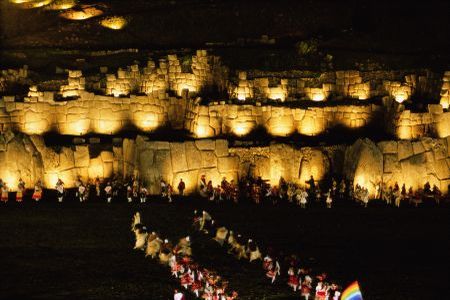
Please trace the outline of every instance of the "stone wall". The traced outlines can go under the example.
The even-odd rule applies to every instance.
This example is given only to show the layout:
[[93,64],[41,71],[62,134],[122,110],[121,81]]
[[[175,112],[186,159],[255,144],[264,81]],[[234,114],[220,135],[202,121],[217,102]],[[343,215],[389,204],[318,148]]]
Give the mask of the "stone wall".
[[4,97],[0,102],[0,119],[2,130],[12,129],[29,134],[40,134],[50,131],[55,131],[61,134],[74,135],[82,135],[92,132],[103,134],[114,134],[122,130],[134,127],[144,131],[152,131],[158,127],[170,124],[174,128],[182,128],[184,119],[186,99],[165,96],[165,99],[158,99],[151,96],[132,96],[128,98],[120,98],[96,95],[83,91],[77,91],[81,97],[76,100],[68,101],[53,101],[53,93],[44,93],[35,97],[26,98],[24,102],[14,102],[14,97]]
[[327,72],[316,74],[305,72],[252,72],[240,71],[236,79],[231,81],[228,88],[230,97],[243,101],[250,99],[268,99],[284,101],[310,100],[315,101],[325,101],[329,98],[338,99],[355,99],[364,100],[374,97],[390,96],[398,102],[402,102],[409,99],[413,94],[426,95],[430,97],[438,96],[440,88],[441,81],[438,75],[427,71],[419,72],[411,74],[407,72],[394,71],[390,72],[386,71],[362,72],[355,70],[344,70],[346,71]]
[[222,134],[232,134],[240,136],[248,134],[254,129],[258,127],[264,127],[271,134],[275,136],[286,136],[296,132],[305,135],[311,136],[320,134],[338,125],[350,128],[362,128],[378,117],[382,116],[382,110],[381,106],[369,104],[363,105],[345,105],[324,107],[294,108],[280,106],[264,105],[242,105],[226,104],[222,102],[221,104],[214,104],[207,106],[190,103],[187,108],[185,128],[200,138],[207,137],[213,137]]
[[182,142],[151,141],[140,135],[135,139],[125,139],[119,145],[106,145],[96,144],[54,148],[46,146],[42,137],[37,135],[29,136],[7,132],[0,136],[0,178],[6,181],[12,190],[16,190],[19,177],[26,181],[27,187],[32,187],[36,179],[42,179],[46,187],[53,188],[58,178],[62,179],[68,187],[73,187],[78,175],[85,179],[108,178],[116,174],[127,176],[138,176],[154,195],[159,193],[159,180],[162,178],[176,187],[181,177],[186,183],[187,193],[196,192],[200,178],[203,174],[216,185],[224,178],[237,180],[247,175],[260,176],[276,185],[281,176],[288,180],[304,185],[311,175],[319,181],[331,176],[344,177],[369,188],[373,195],[376,183],[383,181],[388,185],[392,185],[396,182],[418,189],[427,181],[438,186],[443,192],[447,192],[450,181],[450,138],[442,139],[427,138],[417,141],[384,141],[376,144],[367,139],[358,141],[351,146],[308,147],[298,148],[284,144],[274,144],[264,147],[237,147],[229,148],[227,141],[206,139]]
[[138,65],[131,65],[125,70],[119,68],[117,75],[111,74],[107,75],[106,89],[105,91],[107,95],[121,96],[139,92],[159,97],[160,92],[164,94],[169,90],[181,97],[184,91],[191,95],[194,95],[203,90],[215,85],[223,86],[222,78],[224,78],[225,70],[221,65],[219,57],[208,55],[205,50],[198,50],[195,55],[191,57],[191,61],[184,62],[180,61],[177,55],[169,55],[165,58],[159,59],[158,66],[153,60],[149,60],[146,67],[140,70]]
[[450,112],[444,112],[443,107],[438,104],[436,105],[428,105],[428,108],[426,112],[412,112],[409,110],[404,109],[404,106],[400,105],[392,120],[392,123],[388,123],[388,129],[400,139],[416,139],[427,136],[436,137],[446,137],[450,135]]
[[450,184],[450,138],[441,139],[424,138],[416,141],[385,141],[375,144],[371,141],[367,139],[358,141],[353,145],[347,148],[344,166],[344,174],[347,178],[352,179],[359,184],[368,187],[372,195],[375,193],[375,185],[379,182],[384,182],[388,186],[393,186],[396,182],[400,185],[405,184],[406,188],[412,187],[415,190],[422,186],[427,182],[440,188],[442,192],[447,192]]

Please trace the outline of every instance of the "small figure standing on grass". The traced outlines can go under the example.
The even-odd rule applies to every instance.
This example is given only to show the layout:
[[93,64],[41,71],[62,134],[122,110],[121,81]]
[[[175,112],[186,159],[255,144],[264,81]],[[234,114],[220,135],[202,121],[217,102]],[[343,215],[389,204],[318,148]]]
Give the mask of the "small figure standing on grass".
[[64,183],[59,177],[55,187],[57,191],[58,202],[63,202],[65,188],[64,190]]
[[34,187],[34,193],[33,191],[32,199],[38,202],[41,200],[42,196],[42,184],[40,180],[38,180]]
[[105,190],[106,195],[107,203],[111,203],[112,197],[112,189],[113,191],[112,187],[111,182],[108,181],[108,182],[104,190]]
[[1,197],[1,200],[2,202],[7,203],[8,201],[8,197],[9,193],[7,183],[2,181],[0,178]]
[[185,185],[185,183],[181,177],[180,179],[180,183],[179,181],[178,187],[179,195],[182,196],[184,195]]
[[16,194],[16,202],[22,202],[23,200],[23,196],[25,189],[25,182],[24,182],[21,177],[19,180],[17,193]]
[[143,186],[141,186],[140,189],[140,201],[141,203],[145,203],[147,198],[148,192],[148,190]]

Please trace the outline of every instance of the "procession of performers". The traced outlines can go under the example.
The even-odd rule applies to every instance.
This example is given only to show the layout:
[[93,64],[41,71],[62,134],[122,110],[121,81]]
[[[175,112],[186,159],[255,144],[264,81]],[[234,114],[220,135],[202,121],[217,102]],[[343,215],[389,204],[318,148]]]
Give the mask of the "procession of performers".
[[[262,276],[267,277],[267,284],[273,284],[285,281],[288,286],[303,299],[311,299],[336,300],[340,299],[342,287],[329,277],[327,273],[321,272],[315,272],[301,261],[296,254],[285,255],[281,252],[275,251],[273,247],[269,246],[265,249],[260,249],[256,242],[249,238],[246,244],[245,239],[239,234],[223,226],[219,226],[213,219],[210,213],[203,210],[201,214],[195,209],[192,224],[194,229],[209,236],[223,247],[228,247],[227,253],[235,256],[239,261],[246,260],[251,263],[259,260],[262,264]],[[208,224],[206,231],[204,224]],[[330,188],[330,194],[333,188]]]
[[[351,181],[342,180],[338,181],[332,178],[328,185],[325,181],[317,182],[312,176],[302,184],[286,180],[281,176],[277,184],[272,184],[260,177],[243,177],[237,182],[233,179],[229,180],[224,176],[217,186],[204,175],[201,175],[197,186],[198,194],[203,198],[216,203],[238,203],[242,201],[247,201],[257,204],[268,203],[274,205],[281,203],[292,203],[303,208],[320,205],[331,209],[336,204],[341,204],[345,202],[355,202],[366,208],[370,201],[376,199],[382,201],[387,205],[398,207],[406,205],[411,205],[416,207],[425,202],[434,202],[437,206],[446,198],[437,186],[426,182],[423,187],[415,190],[410,186],[396,184],[389,186],[383,183],[372,184],[375,195],[371,195],[368,187],[355,184]],[[75,199],[80,202],[85,202],[92,198],[110,203],[126,198],[129,203],[146,203],[150,193],[145,183],[133,176],[125,179],[116,176],[111,179],[103,181],[97,176],[93,181],[84,182],[79,176],[75,182]],[[16,189],[12,190],[5,181],[0,179],[1,202],[7,203],[10,191],[16,192],[16,201],[21,203],[26,192],[25,182],[20,178]],[[161,178],[160,183],[160,196],[168,202],[173,202],[174,192],[172,185]],[[64,182],[59,177],[55,187],[58,202],[62,202],[67,197],[72,198],[66,189]],[[42,199],[43,187],[42,183],[39,179],[35,184],[32,199],[37,202]],[[176,185],[178,194],[175,194],[178,198],[185,196],[186,184],[181,177]]]

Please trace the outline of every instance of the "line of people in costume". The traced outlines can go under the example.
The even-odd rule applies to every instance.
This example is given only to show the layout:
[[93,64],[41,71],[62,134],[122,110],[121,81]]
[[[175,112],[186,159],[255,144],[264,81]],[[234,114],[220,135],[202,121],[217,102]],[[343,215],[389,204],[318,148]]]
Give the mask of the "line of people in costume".
[[244,200],[252,202],[256,204],[267,203],[277,204],[280,203],[292,203],[304,208],[312,204],[321,204],[330,209],[336,201],[341,203],[346,200],[357,202],[366,208],[370,200],[378,199],[384,201],[388,205],[393,204],[398,207],[403,203],[414,204],[416,207],[426,199],[436,203],[438,205],[445,199],[444,195],[436,185],[431,186],[429,182],[425,183],[424,187],[414,191],[411,186],[407,192],[405,183],[401,187],[396,183],[392,186],[388,186],[382,182],[375,184],[375,196],[371,197],[368,187],[362,186],[359,184],[354,185],[353,181],[341,180],[339,182],[333,178],[329,183],[323,182],[320,185],[312,176],[302,185],[286,180],[281,176],[277,185],[271,184],[268,180],[264,180],[260,177],[255,178],[251,177],[243,177],[237,184],[234,180],[228,181],[224,176],[219,185],[214,185],[211,180],[207,180],[206,176],[202,174],[198,187],[200,196],[213,202],[230,202],[237,203]]
[[[265,202],[274,204],[283,203],[291,203],[296,204],[305,209],[310,202],[319,203],[324,203],[326,207],[331,208],[336,197],[342,198],[345,196],[338,194],[338,190],[333,190],[331,187],[323,191],[319,186],[312,176],[303,186],[292,182],[287,181],[281,176],[278,185],[270,184],[268,180],[264,180],[260,177],[255,178],[251,177],[244,177],[237,184],[234,180],[228,181],[224,176],[220,184],[213,186],[212,181],[207,181],[206,176],[202,174],[199,184],[199,193],[202,197],[215,202],[232,202],[237,203],[244,200],[252,202],[256,204],[260,204]],[[346,192],[345,187],[342,193]]]
[[[142,222],[141,214],[137,211],[132,219],[131,230],[135,236],[135,244],[134,249],[144,251],[146,257],[150,257],[153,259],[158,259],[161,264],[169,266],[173,277],[178,279],[181,285],[186,291],[190,291],[197,298],[208,300],[236,300],[239,294],[235,291],[228,292],[228,282],[224,280],[215,272],[202,267],[192,260],[192,254],[191,241],[189,236],[180,239],[175,246],[167,239],[163,239],[155,232],[150,232]],[[174,299],[183,299],[184,295],[177,289],[174,294]]]
[[[23,202],[26,189],[25,182],[21,179],[23,178],[19,178],[16,191],[15,194],[15,201],[19,203]],[[11,194],[10,188],[6,182],[1,179],[0,180],[0,185],[1,199],[0,197],[1,202],[6,203],[9,201],[10,197],[10,192]],[[42,184],[40,180],[37,180],[39,181],[35,184],[32,196],[32,199],[36,201],[40,201],[42,197],[42,190],[43,192]]]
[[288,287],[292,288],[294,292],[299,294],[303,299],[334,300],[340,299],[341,291],[341,287],[334,281],[329,279],[327,273],[314,274],[312,269],[302,265],[300,261],[296,255],[285,256],[279,255],[271,248],[268,248],[264,257],[257,243],[249,238],[246,243],[242,236],[231,230],[228,230],[225,226],[217,227],[217,224],[209,213],[205,211],[200,212],[194,210],[193,225],[195,229],[204,233],[213,236],[213,239],[222,246],[226,245],[228,249],[227,252],[233,255],[238,259],[248,260],[250,263],[258,260],[262,261],[262,268],[271,285],[285,272]]

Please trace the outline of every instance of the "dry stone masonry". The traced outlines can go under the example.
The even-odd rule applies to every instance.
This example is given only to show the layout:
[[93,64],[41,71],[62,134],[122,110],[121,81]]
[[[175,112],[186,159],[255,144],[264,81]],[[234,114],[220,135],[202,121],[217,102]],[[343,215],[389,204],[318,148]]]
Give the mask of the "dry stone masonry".
[[159,193],[159,182],[161,178],[176,186],[180,179],[186,182],[187,192],[192,193],[197,191],[200,176],[204,175],[215,184],[219,184],[223,177],[236,180],[248,175],[259,176],[277,185],[280,177],[304,185],[312,174],[316,180],[323,180],[332,174],[343,176],[368,188],[371,193],[375,193],[375,185],[380,182],[393,186],[395,182],[418,189],[427,181],[438,186],[443,192],[447,192],[450,181],[450,138],[440,139],[425,138],[415,141],[384,141],[376,144],[367,139],[359,140],[352,145],[295,148],[290,145],[277,143],[264,147],[236,147],[230,148],[226,140],[203,139],[194,141],[175,142],[151,141],[139,135],[136,139],[124,139],[120,145],[85,144],[62,147],[57,150],[45,145],[43,138],[37,135],[29,136],[8,131],[0,136],[0,163],[3,167],[0,171],[0,178],[7,182],[12,191],[16,189],[19,177],[23,179],[30,188],[38,179],[42,179],[46,187],[53,188],[58,178],[62,179],[68,187],[73,187],[78,175],[85,179],[108,178],[116,174],[126,176],[138,176],[154,195]]

